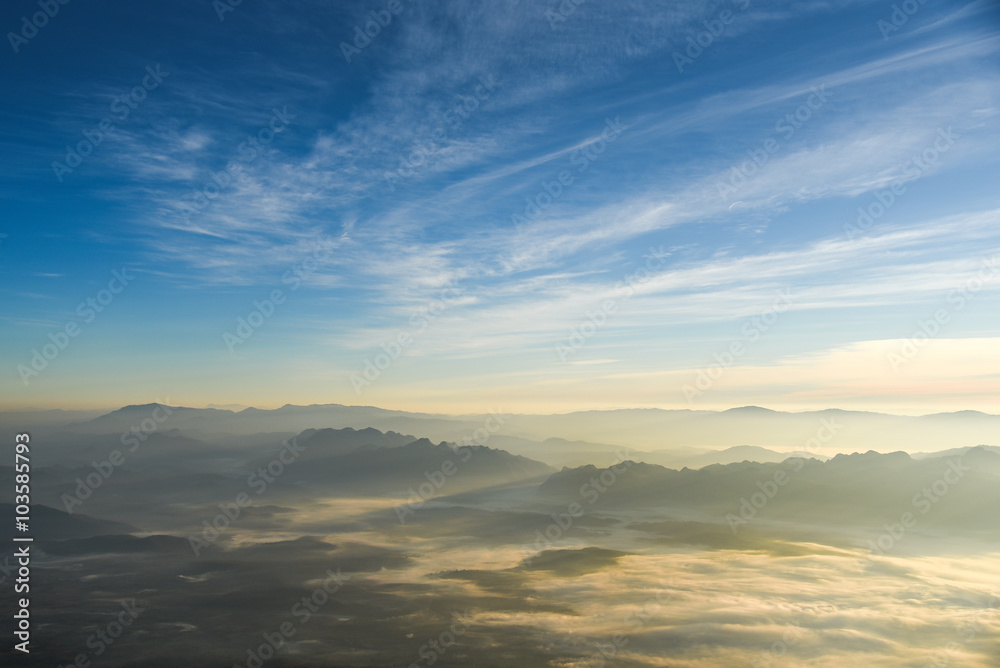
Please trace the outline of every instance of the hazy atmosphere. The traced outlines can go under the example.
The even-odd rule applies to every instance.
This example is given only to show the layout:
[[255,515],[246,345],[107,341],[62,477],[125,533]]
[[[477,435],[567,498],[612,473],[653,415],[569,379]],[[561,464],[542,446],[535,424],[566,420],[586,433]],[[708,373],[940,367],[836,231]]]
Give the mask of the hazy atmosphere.
[[0,464],[0,600],[4,665],[170,667],[661,666],[980,667],[1000,666],[1000,190],[1000,7],[993,1],[666,2],[639,0],[440,0],[178,0],[124,1],[12,0],[3,4],[0,194],[0,429],[6,454]]

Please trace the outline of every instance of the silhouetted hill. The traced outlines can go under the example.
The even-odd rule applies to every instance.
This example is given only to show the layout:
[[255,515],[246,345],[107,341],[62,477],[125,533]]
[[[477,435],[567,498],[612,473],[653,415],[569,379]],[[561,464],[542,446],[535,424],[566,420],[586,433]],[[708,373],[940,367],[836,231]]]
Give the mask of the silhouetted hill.
[[119,522],[101,519],[78,513],[70,514],[60,510],[39,504],[32,504],[30,510],[29,531],[25,533],[16,532],[14,523],[15,505],[7,503],[0,503],[0,516],[3,520],[5,529],[4,534],[9,545],[13,536],[30,536],[39,541],[58,541],[68,539],[80,539],[109,534],[125,534],[139,531],[135,527]]
[[755,518],[807,522],[823,525],[879,526],[884,522],[897,522],[904,511],[915,514],[923,527],[939,527],[962,531],[998,531],[995,513],[982,511],[986,508],[1000,508],[1000,455],[981,446],[956,457],[943,456],[917,460],[902,452],[882,454],[871,451],[837,456],[824,463],[813,459],[791,458],[779,463],[741,463],[709,466],[699,470],[674,470],[655,465],[626,463],[606,470],[588,466],[553,473],[538,489],[539,498],[567,504],[587,496],[587,503],[599,507],[629,510],[649,509],[698,511],[723,517],[727,512],[739,515],[746,502],[753,505],[743,512]]
[[[685,467],[695,469],[715,464],[728,464],[746,461],[761,463],[778,463],[795,456],[814,458],[824,462],[828,457],[803,451],[780,452],[757,446],[742,445],[720,450],[713,450],[700,454],[686,457],[680,456],[673,457],[671,463],[663,465],[675,467]],[[662,462],[649,462],[653,463],[664,463]]]
[[52,555],[65,556],[90,554],[169,553],[187,553],[190,549],[188,541],[183,538],[167,535],[156,535],[141,537],[127,535],[108,535],[49,542],[44,545],[44,551]]
[[376,429],[368,428],[357,430],[350,428],[338,429],[326,428],[305,430],[297,436],[298,443],[306,449],[302,456],[303,461],[327,456],[347,454],[362,446],[370,445],[383,448],[402,447],[417,440],[415,436],[399,434],[391,431],[384,433]]
[[[323,434],[322,439],[334,439],[332,442],[339,444],[341,436],[347,436],[349,442],[360,443],[366,439],[391,443],[388,446],[369,442],[341,454],[339,445],[331,450],[312,454],[288,466],[288,474],[282,478],[303,482],[312,487],[323,487],[331,492],[398,494],[434,480],[445,482],[434,486],[449,494],[547,476],[553,470],[543,463],[484,446],[454,446],[443,443],[436,445],[424,437],[404,445],[398,445],[401,434],[370,435],[367,439],[353,434]],[[330,440],[321,443],[329,446]]]
[[[693,410],[624,409],[549,415],[506,415],[494,437],[511,437],[539,443],[554,439],[598,445],[611,444],[649,452],[681,448],[725,448],[742,445],[783,450],[819,451],[807,446],[824,426],[834,434],[821,451],[827,455],[850,449],[872,449],[883,452],[901,449],[931,451],[948,447],[969,447],[984,443],[1000,443],[1000,416],[970,411],[914,417],[835,409],[791,413],[750,406],[721,411]],[[227,435],[249,435],[264,432],[299,433],[307,429],[335,428],[373,429],[424,436],[439,441],[466,442],[492,418],[488,415],[449,416],[389,410],[374,407],[333,405],[287,406],[272,410],[250,408],[239,411],[216,409],[173,408],[163,427],[179,429],[191,438],[212,440]],[[120,434],[165,411],[154,403],[124,407],[95,419],[61,426],[66,431],[96,434]],[[545,449],[556,451],[562,446],[555,442],[540,446],[539,454]]]

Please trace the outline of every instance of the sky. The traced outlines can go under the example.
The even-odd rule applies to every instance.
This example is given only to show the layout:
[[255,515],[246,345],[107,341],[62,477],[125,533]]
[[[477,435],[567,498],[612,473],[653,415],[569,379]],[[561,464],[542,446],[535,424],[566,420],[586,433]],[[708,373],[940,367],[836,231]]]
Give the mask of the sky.
[[969,409],[995,412],[1000,398],[1000,188],[1000,9],[992,2],[677,2],[568,0],[474,2],[190,0],[91,3],[10,1],[2,5],[0,164],[0,406],[7,408],[102,408],[156,401],[187,406],[339,403],[442,413],[510,411],[539,413],[622,407],[721,409],[749,404],[784,410],[839,408],[917,414]]

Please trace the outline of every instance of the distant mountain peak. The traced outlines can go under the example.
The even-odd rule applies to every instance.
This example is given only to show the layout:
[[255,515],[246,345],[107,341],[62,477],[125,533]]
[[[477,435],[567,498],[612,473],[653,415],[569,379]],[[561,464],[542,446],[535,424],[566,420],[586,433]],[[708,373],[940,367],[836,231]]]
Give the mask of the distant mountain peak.
[[987,417],[996,417],[996,415],[976,410],[959,410],[961,411],[946,412],[923,415],[922,418],[938,418]]
[[177,407],[172,407],[156,402],[146,404],[130,405],[125,406],[108,414],[131,412],[142,410],[152,410],[158,407],[167,407],[173,409]]
[[840,453],[834,456],[829,463],[841,463],[851,461],[861,462],[876,459],[881,459],[885,461],[891,461],[912,460],[911,456],[907,453],[902,451],[895,451],[888,453],[880,453],[873,450],[869,450],[863,453],[856,452],[849,454]]
[[436,448],[440,446],[434,444],[432,441],[427,438],[419,438],[404,447],[411,448]]

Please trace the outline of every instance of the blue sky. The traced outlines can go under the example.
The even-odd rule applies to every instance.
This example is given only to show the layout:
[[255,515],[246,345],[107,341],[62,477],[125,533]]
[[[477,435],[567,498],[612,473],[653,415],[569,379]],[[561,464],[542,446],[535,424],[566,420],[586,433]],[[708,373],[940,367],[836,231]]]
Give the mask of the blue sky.
[[[985,1],[895,5],[886,2],[718,3],[616,2],[253,2],[231,7],[205,2],[69,3],[42,21],[38,2],[4,3],[2,162],[0,400],[9,407],[103,407],[160,400],[183,405],[347,403],[436,412],[551,411],[614,407],[719,408],[750,404],[793,410],[834,407],[914,413],[995,407],[1000,396],[998,337],[1000,9]],[[76,166],[67,146],[89,153]],[[124,267],[127,285],[111,281]]]

